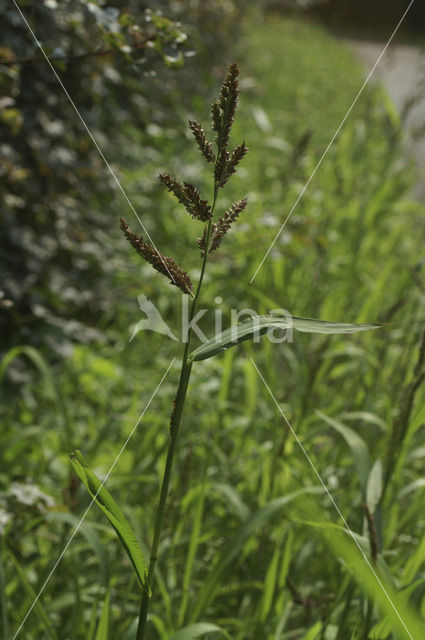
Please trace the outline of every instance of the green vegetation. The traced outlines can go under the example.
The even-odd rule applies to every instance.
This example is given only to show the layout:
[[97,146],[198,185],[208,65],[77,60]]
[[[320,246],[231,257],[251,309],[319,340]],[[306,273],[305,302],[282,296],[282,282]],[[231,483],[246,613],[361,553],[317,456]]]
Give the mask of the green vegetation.
[[[150,611],[151,639],[178,640],[198,638],[334,640],[421,637],[425,602],[423,488],[424,445],[421,430],[425,421],[423,321],[424,317],[422,247],[423,211],[407,197],[413,171],[403,156],[402,136],[395,113],[380,89],[367,89],[251,285],[252,276],[361,85],[361,74],[344,48],[316,26],[293,20],[257,18],[244,26],[238,52],[242,81],[241,109],[232,135],[246,141],[252,152],[217,201],[217,212],[245,192],[250,203],[218,252],[212,254],[203,284],[203,297],[214,307],[225,310],[251,308],[262,315],[279,307],[301,316],[356,323],[386,322],[384,329],[347,336],[294,334],[294,344],[244,343],[193,368],[161,540]],[[175,364],[151,399],[173,357],[181,358],[181,345],[157,333],[139,332],[129,344],[132,328],[140,319],[136,294],[145,293],[177,336],[180,330],[179,295],[137,257],[129,261],[117,224],[101,231],[117,252],[111,283],[113,295],[95,327],[105,336],[97,343],[75,344],[71,353],[59,363],[47,349],[13,349],[3,359],[0,371],[2,384],[0,601],[3,637],[12,639],[91,500],[72,471],[68,453],[77,447],[99,479],[103,480],[142,413],[148,407],[107,481],[106,509],[117,521],[116,503],[120,505],[118,524],[135,530],[134,557],[148,557],[169,436],[168,423],[179,371]],[[129,557],[117,542],[115,532],[93,504],[19,634],[18,638],[135,639],[141,591]],[[193,224],[151,181],[165,168],[203,187],[204,169],[174,123],[139,133],[127,125],[133,137],[125,186],[160,251],[172,246],[172,255],[198,280],[199,257],[192,258]],[[206,122],[208,101],[200,93],[183,103],[176,87],[172,99],[181,122],[191,116]],[[344,534],[344,524],[293,435],[290,424],[355,536]],[[212,318],[199,323],[209,338],[215,335]],[[92,492],[97,481],[79,468],[81,478]],[[126,205],[116,196],[110,206],[123,213]]]

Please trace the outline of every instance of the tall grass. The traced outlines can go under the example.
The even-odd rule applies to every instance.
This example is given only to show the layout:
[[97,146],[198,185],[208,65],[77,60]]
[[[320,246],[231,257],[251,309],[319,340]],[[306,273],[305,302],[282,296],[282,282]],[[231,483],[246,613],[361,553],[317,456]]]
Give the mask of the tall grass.
[[[396,464],[380,505],[377,460],[385,466],[395,424],[414,380],[423,323],[423,273],[420,248],[424,228],[421,208],[406,196],[412,174],[403,157],[398,119],[379,90],[368,91],[293,216],[277,246],[251,286],[247,285],[279,221],[285,216],[359,86],[360,78],[348,55],[321,30],[295,22],[259,23],[246,35],[250,46],[242,63],[246,80],[235,136],[247,139],[252,152],[227,191],[248,192],[250,205],[236,235],[229,235],[218,260],[212,256],[202,289],[206,301],[221,296],[228,306],[250,306],[262,313],[281,305],[296,314],[356,322],[375,320],[392,323],[384,331],[352,338],[298,336],[293,346],[276,350],[265,340],[260,346],[245,344],[193,369],[185,421],[174,465],[175,482],[169,494],[150,613],[153,637],[170,640],[185,626],[187,637],[276,638],[364,638],[368,625],[370,638],[407,637],[341,526],[339,520],[246,357],[252,354],[368,557],[371,539],[363,502],[371,504],[379,547],[378,570],[405,621],[419,638],[418,619],[423,607],[423,458],[424,390],[418,386],[401,443],[391,449]],[[9,633],[19,625],[31,601],[30,588],[36,592],[57,556],[58,549],[89,500],[70,480],[63,498],[60,489],[69,481],[60,410],[49,387],[30,366],[20,395],[2,407],[2,481],[34,479],[57,501],[55,510],[21,506],[7,489],[2,494],[2,509],[15,514],[5,530],[2,560]],[[104,473],[177,347],[152,333],[147,351],[139,338],[119,353],[127,342],[122,309],[117,309],[121,325],[100,352],[78,346],[61,371],[51,371],[68,408],[72,429],[70,446],[80,445],[98,475]],[[58,628],[63,638],[92,638],[105,631],[105,610],[109,610],[109,637],[135,638],[140,596],[128,562],[105,523],[91,514],[22,633],[23,638],[41,637]],[[177,381],[173,373],[108,482],[108,489],[122,506],[145,555],[149,552],[158,489],[165,462],[168,434],[164,428]],[[154,293],[150,278],[138,263],[117,278],[126,294],[139,293],[141,273],[148,298]],[[169,292],[154,280],[159,310],[175,328],[178,314]],[[161,247],[172,239],[173,227],[170,217],[161,222]],[[193,167],[193,155],[183,150],[177,161],[188,174]],[[178,261],[188,254],[184,238],[176,248]],[[179,219],[182,235],[193,235],[183,215]],[[182,261],[195,275],[198,258]],[[229,268],[236,275],[237,289],[228,279]],[[308,143],[301,139],[312,128]]]

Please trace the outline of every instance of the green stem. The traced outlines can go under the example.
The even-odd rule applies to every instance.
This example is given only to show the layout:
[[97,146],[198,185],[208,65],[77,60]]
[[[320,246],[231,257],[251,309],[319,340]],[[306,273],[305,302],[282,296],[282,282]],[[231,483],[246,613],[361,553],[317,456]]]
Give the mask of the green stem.
[[[173,411],[170,423],[170,439],[169,444],[157,511],[147,579],[141,602],[136,640],[144,640],[146,628],[148,612],[154,575],[158,554],[158,550],[166,507],[174,456],[176,449],[180,424],[184,406],[193,363],[188,361],[192,329],[189,327],[184,351],[179,383]],[[189,317],[189,323],[194,319],[204,277],[212,228],[212,220],[218,193],[218,187],[215,182],[211,217],[208,222],[205,249],[200,276],[195,295],[192,301]]]

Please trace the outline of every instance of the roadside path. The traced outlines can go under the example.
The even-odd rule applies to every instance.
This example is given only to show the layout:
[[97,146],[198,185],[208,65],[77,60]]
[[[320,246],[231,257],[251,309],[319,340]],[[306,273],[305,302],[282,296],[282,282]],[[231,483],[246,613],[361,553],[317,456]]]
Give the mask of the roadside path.
[[[406,130],[410,134],[416,129],[425,126],[425,50],[415,46],[403,45],[392,45],[375,71],[375,77],[383,86],[393,101],[396,108],[401,113],[407,101],[416,96],[417,100],[406,121]],[[382,50],[382,43],[356,40],[346,40],[347,44],[367,71],[372,67]],[[418,165],[418,185],[414,192],[425,200],[425,136],[420,137],[409,135],[407,146],[413,153]]]

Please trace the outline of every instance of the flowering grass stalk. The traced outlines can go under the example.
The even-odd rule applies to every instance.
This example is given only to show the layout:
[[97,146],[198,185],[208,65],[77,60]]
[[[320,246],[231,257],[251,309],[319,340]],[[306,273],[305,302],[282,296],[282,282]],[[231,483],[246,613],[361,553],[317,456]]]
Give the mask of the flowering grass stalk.
[[147,564],[134,532],[115,500],[87,465],[79,450],[73,453],[71,459],[75,471],[114,529],[132,563],[143,592],[141,601],[136,640],[144,640],[146,636],[149,608],[153,587],[155,572],[175,454],[177,450],[179,431],[187,394],[193,363],[214,356],[244,340],[251,339],[275,329],[289,329],[308,333],[331,334],[346,334],[379,328],[378,324],[351,324],[296,317],[271,312],[267,315],[252,317],[214,336],[191,352],[191,322],[195,316],[200,296],[209,254],[219,248],[226,234],[247,205],[246,197],[234,203],[221,216],[214,220],[218,194],[233,174],[248,150],[244,142],[237,145],[229,152],[230,132],[238,104],[238,68],[236,64],[230,64],[218,98],[211,105],[212,128],[216,135],[213,144],[208,140],[202,126],[194,120],[189,121],[189,125],[203,158],[212,165],[212,178],[213,194],[211,204],[203,198],[195,186],[187,182],[182,183],[164,172],[158,178],[176,198],[194,220],[204,223],[203,233],[197,240],[201,253],[202,262],[200,276],[195,290],[189,275],[173,258],[162,255],[156,248],[131,231],[126,221],[121,218],[121,230],[135,251],[157,271],[168,278],[170,283],[192,298],[189,316],[189,328],[183,355],[179,383],[170,422],[170,436],[157,509],[149,563]]
[[[216,153],[212,143],[208,141],[201,125],[195,121],[189,121],[190,128],[205,160],[213,165],[213,196],[211,206],[207,201],[202,199],[196,187],[186,182],[182,186],[179,181],[166,174],[160,174],[159,179],[175,196],[193,218],[207,223],[202,236],[198,241],[201,250],[202,264],[200,276],[195,294],[189,276],[172,258],[163,256],[141,238],[132,233],[125,221],[121,219],[121,229],[135,250],[159,272],[169,277],[172,284],[180,288],[182,292],[193,296],[189,317],[190,321],[194,318],[200,295],[209,253],[217,248],[232,224],[247,204],[246,198],[235,204],[217,222],[213,222],[218,192],[235,171],[238,164],[248,150],[244,142],[236,146],[232,153],[229,153],[230,131],[238,103],[238,65],[230,64],[218,99],[214,101],[211,108],[212,127],[216,134],[215,141]],[[189,358],[192,332],[190,327],[184,350],[179,383],[170,422],[170,438],[157,511],[149,565],[141,603],[137,636],[137,640],[143,640],[145,636],[151,595],[172,470],[182,416],[193,363]]]

